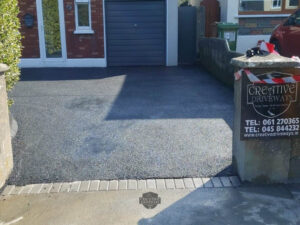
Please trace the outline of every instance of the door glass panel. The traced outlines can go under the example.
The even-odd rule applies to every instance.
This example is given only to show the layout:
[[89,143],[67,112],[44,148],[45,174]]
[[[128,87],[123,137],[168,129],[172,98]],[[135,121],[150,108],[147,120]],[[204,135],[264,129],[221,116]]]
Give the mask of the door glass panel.
[[82,3],[84,4],[79,4],[77,5],[78,9],[78,25],[81,26],[87,26],[91,25],[89,23],[89,7],[88,3]]
[[42,0],[43,16],[44,29],[45,43],[46,57],[49,58],[58,58],[62,57],[61,41],[60,30],[59,13],[58,4],[58,0]]

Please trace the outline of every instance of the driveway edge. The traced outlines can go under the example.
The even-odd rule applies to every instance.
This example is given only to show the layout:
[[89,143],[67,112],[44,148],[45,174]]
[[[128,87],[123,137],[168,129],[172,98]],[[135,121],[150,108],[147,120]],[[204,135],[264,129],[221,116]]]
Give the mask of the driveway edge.
[[84,192],[107,191],[134,190],[172,190],[185,189],[208,188],[228,188],[237,187],[241,185],[240,179],[236,176],[230,176],[228,177],[197,178],[165,179],[156,179],[136,180],[132,179],[124,180],[97,180],[79,181],[64,183],[53,183],[31,184],[24,186],[20,186],[10,185],[6,186],[0,196],[35,194],[60,193],[75,192]]

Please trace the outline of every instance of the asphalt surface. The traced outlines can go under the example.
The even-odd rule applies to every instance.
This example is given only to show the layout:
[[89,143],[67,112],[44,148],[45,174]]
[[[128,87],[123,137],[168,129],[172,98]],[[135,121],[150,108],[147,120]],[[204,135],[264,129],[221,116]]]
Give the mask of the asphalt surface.
[[129,68],[87,69],[22,69],[22,79],[10,95],[15,102],[11,110],[19,125],[18,133],[13,141],[14,157],[14,170],[8,183],[20,185],[31,183],[102,179],[143,178],[205,177],[231,174],[233,106],[233,91],[220,83],[200,68],[194,67],[127,67]]

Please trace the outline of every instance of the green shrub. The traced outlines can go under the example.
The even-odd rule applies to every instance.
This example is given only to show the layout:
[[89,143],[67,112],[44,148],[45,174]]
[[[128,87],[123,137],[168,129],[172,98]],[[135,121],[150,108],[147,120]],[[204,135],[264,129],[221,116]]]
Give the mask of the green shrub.
[[18,67],[19,59],[21,56],[21,35],[19,31],[20,27],[20,22],[18,18],[19,9],[17,0],[0,0],[0,62],[8,65],[11,69],[5,74],[6,80],[7,90],[11,90],[15,84],[19,79],[20,71]]

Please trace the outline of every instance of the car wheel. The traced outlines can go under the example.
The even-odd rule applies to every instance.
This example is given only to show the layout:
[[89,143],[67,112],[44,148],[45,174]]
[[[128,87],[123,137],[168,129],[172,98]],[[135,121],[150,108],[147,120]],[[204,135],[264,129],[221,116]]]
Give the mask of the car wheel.
[[270,42],[275,45],[275,50],[279,53],[281,54],[281,48],[279,42],[277,40],[274,40]]

